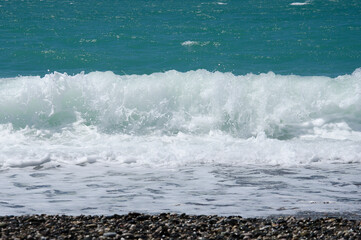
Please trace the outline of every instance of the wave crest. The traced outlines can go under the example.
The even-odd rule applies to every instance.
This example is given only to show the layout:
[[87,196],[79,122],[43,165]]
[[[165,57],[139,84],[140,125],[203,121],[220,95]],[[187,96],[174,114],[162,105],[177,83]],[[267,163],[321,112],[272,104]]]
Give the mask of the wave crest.
[[[55,72],[41,77],[33,77],[29,76],[3,79],[0,80],[0,113],[0,124],[11,124],[17,129],[29,126],[39,129],[60,129],[82,119],[84,125],[95,126],[101,131],[108,133],[120,133],[140,135],[149,134],[159,134],[174,135],[180,132],[190,134],[207,134],[211,131],[218,131],[242,138],[247,138],[263,132],[270,138],[287,139],[302,136],[317,136],[318,129],[332,130],[329,126],[342,126],[344,133],[354,135],[361,130],[361,69],[357,69],[350,75],[345,75],[334,78],[315,76],[278,75],[272,72],[257,75],[251,74],[236,76],[231,73],[211,72],[204,70],[191,71],[183,73],[175,70],[147,75],[117,75],[111,72],[92,72],[88,74],[82,73],[72,76]],[[321,119],[323,124],[316,125],[317,119]]]

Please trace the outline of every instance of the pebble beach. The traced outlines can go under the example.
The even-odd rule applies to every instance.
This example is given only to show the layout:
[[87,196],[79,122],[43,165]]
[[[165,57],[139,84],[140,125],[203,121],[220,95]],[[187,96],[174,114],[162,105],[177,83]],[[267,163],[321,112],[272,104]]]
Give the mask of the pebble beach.
[[299,218],[288,216],[269,218],[243,218],[239,216],[193,215],[163,213],[156,215],[151,215],[136,213],[129,213],[125,215],[97,216],[40,215],[18,216],[8,216],[0,217],[0,239],[118,239],[356,239],[361,239],[361,225],[360,220],[330,217],[314,218]]

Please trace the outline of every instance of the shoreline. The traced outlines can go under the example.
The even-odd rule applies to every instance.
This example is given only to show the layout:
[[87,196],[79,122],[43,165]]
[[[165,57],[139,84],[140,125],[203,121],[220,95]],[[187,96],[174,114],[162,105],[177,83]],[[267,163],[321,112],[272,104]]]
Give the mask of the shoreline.
[[129,213],[124,215],[113,215],[109,216],[87,215],[74,216],[64,215],[36,215],[4,216],[0,217],[0,239],[12,239],[16,238],[25,239],[88,239],[361,239],[361,220],[350,219],[339,217],[325,217],[307,218],[295,216],[276,216],[265,218],[243,218],[239,216],[193,215],[165,213],[152,215],[137,213]]

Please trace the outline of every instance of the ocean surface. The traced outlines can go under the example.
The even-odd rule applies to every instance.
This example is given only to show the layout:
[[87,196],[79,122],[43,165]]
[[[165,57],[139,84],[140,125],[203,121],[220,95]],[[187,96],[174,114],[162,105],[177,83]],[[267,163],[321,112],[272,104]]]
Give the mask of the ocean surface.
[[357,215],[361,209],[361,2],[357,0],[300,0],[141,1],[99,0],[78,1],[72,0],[2,0],[0,6],[0,215],[12,215],[42,213],[51,214],[119,214],[135,211],[146,213],[170,212],[196,214],[240,215],[246,217],[307,213]]

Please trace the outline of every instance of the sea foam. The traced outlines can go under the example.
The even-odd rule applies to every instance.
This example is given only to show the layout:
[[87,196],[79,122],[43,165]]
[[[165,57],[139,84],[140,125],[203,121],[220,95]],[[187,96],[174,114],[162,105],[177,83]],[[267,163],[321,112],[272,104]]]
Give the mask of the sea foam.
[[36,165],[69,164],[91,164],[99,161],[157,166],[174,166],[192,163],[261,164],[306,164],[318,162],[358,162],[361,155],[359,144],[361,140],[361,69],[357,69],[350,75],[345,75],[334,78],[315,76],[278,75],[271,72],[263,74],[249,74],[242,76],[237,76],[231,73],[211,72],[204,70],[184,72],[170,71],[148,75],[117,75],[111,72],[94,72],[87,74],[83,73],[72,76],[55,72],[41,77],[21,77],[0,79],[0,139],[1,145],[0,164],[3,168]]
[[289,5],[293,6],[300,6],[307,5],[311,3],[311,1],[308,1],[304,2],[294,2]]

